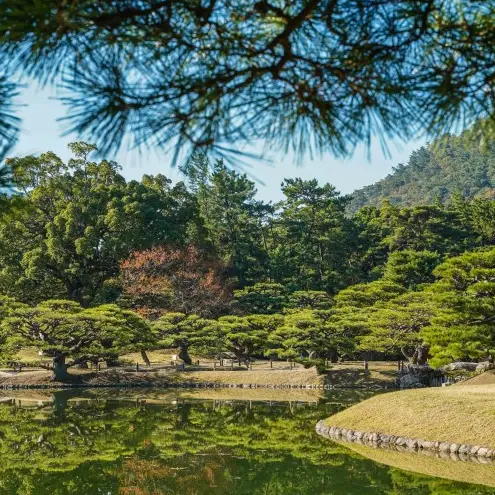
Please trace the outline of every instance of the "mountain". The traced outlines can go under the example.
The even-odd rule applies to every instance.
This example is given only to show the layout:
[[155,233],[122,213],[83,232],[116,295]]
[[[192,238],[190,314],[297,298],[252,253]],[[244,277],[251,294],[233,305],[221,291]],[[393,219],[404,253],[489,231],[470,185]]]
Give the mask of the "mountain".
[[436,202],[448,202],[456,192],[467,198],[482,197],[495,197],[495,140],[487,141],[476,125],[458,135],[446,134],[412,153],[407,164],[400,164],[386,177],[376,183],[355,191],[352,195],[353,199],[349,207],[349,212],[354,212],[366,205],[379,206],[385,199],[394,204],[406,206]]

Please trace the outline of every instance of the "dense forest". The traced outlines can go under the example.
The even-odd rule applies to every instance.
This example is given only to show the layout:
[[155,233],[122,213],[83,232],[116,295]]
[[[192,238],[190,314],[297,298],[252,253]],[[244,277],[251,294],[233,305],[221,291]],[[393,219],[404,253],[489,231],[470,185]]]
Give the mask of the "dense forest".
[[[16,191],[3,198],[4,211],[0,220],[0,344],[4,361],[23,346],[38,347],[60,367],[104,359],[111,363],[125,352],[175,346],[186,364],[191,350],[209,355],[233,355],[244,362],[259,356],[306,359],[356,357],[367,351],[381,352],[386,357],[405,356],[413,362],[439,364],[454,359],[487,357],[495,347],[493,327],[495,282],[495,201],[485,197],[468,200],[458,192],[448,201],[400,208],[385,200],[381,206],[365,206],[351,216],[346,213],[352,198],[340,195],[331,184],[319,184],[317,180],[287,179],[282,183],[283,200],[276,204],[258,201],[254,182],[219,161],[210,162],[205,154],[197,154],[182,169],[185,181],[174,184],[164,176],[144,176],[141,181],[125,181],[116,162],[90,160],[95,147],[84,142],[70,145],[74,157],[65,163],[53,153],[8,159]],[[478,168],[474,161],[470,180]]]
[[349,207],[349,212],[355,212],[361,207],[367,205],[379,206],[385,199],[396,205],[405,206],[451,201],[455,194],[459,194],[466,198],[493,198],[495,194],[495,144],[492,139],[488,141],[477,125],[458,135],[448,134],[436,139],[412,153],[407,164],[399,164],[390,175],[376,183],[355,191]]

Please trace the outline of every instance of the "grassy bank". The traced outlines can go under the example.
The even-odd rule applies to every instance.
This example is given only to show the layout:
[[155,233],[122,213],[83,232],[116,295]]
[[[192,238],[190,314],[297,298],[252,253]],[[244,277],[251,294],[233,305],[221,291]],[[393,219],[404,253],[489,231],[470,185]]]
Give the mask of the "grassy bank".
[[478,385],[468,382],[463,385],[440,388],[419,389],[389,393],[376,396],[349,408],[325,420],[326,425],[367,432],[378,432],[397,436],[452,443],[479,445],[495,448],[495,385],[492,380],[494,375],[482,379],[486,384]]
[[151,386],[162,387],[184,384],[205,384],[223,386],[238,386],[247,385],[265,387],[322,387],[324,383],[324,376],[318,375],[315,368],[309,369],[257,371],[180,371],[170,370],[133,372],[109,369],[98,372],[87,370],[70,370],[70,383],[55,382],[51,381],[51,371],[27,371],[16,373],[0,373],[0,386],[7,387],[28,387],[77,385],[82,386]]
[[[285,361],[273,361],[260,359],[253,362],[251,371],[235,363],[235,368],[232,372],[230,362],[221,369],[217,360],[193,356],[194,365],[181,372],[171,365],[172,357],[176,351],[167,349],[147,353],[153,368],[148,368],[143,362],[140,354],[127,354],[122,359],[128,367],[106,369],[104,363],[102,370],[98,374],[93,370],[69,369],[73,382],[88,386],[115,385],[120,384],[128,386],[166,386],[170,384],[185,383],[201,384],[205,383],[226,386],[249,385],[283,387],[299,386],[320,387],[325,385],[331,388],[368,388],[373,389],[394,387],[397,376],[396,362],[369,362],[369,368],[365,370],[362,362],[349,362],[332,364],[326,373],[319,376],[314,368],[306,369],[299,363],[289,363]],[[50,365],[51,359],[39,355],[35,349],[23,349],[16,357],[16,361],[25,365],[21,373],[13,373],[9,370],[0,371],[0,386],[41,386],[50,384],[50,373],[34,364]],[[136,363],[139,363],[140,373],[133,373]]]
[[370,388],[390,388],[395,384],[397,377],[397,362],[375,361],[368,362],[368,370],[364,370],[363,362],[355,362],[347,362],[332,364],[330,369],[326,375],[326,383],[334,387],[345,388],[355,387]]

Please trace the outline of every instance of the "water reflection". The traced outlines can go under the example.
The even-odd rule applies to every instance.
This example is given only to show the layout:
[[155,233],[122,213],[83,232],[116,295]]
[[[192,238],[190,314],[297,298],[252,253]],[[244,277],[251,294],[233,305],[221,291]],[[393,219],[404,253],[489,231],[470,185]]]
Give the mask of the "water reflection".
[[172,494],[274,494],[430,494],[495,495],[495,489],[481,484],[469,484],[408,472],[398,468],[408,468],[407,462],[396,467],[384,465],[382,459],[371,460],[354,451],[316,435],[314,428],[317,421],[371,395],[363,392],[336,392],[326,399],[311,391],[224,390],[123,391],[107,390],[46,393],[42,391],[18,391],[0,396],[0,493],[25,495],[92,494],[145,495]]

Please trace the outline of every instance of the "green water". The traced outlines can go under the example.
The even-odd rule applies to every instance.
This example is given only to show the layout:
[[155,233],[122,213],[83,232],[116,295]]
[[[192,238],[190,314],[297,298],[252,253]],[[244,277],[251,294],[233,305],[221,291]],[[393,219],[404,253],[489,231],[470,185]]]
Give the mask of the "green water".
[[[417,474],[378,464],[315,434],[314,427],[317,421],[364,398],[369,394],[339,392],[328,398],[306,402],[204,400],[182,398],[185,392],[140,392],[140,400],[135,400],[136,392],[58,393],[54,396],[34,391],[7,395],[0,407],[0,494],[44,495],[75,494],[91,495],[226,494],[309,494],[443,494],[495,494],[495,488],[461,483]],[[145,404],[145,399],[158,402]]]

